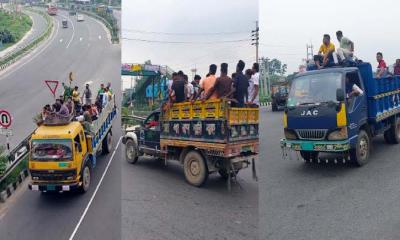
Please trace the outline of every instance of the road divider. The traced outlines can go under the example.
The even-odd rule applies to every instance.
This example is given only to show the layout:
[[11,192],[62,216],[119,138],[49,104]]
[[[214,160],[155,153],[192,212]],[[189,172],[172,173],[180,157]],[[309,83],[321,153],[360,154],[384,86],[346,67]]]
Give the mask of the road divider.
[[39,14],[44,17],[47,23],[47,27],[46,29],[41,35],[31,42],[17,51],[14,52],[8,55],[1,59],[0,60],[0,71],[3,70],[20,59],[27,54],[50,36],[51,33],[53,28],[53,22],[51,18],[45,13],[42,11],[37,10],[33,9],[26,9],[29,11]]

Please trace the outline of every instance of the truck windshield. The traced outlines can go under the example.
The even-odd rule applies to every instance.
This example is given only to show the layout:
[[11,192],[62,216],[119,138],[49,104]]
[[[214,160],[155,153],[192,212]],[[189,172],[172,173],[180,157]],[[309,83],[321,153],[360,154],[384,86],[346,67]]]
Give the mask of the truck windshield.
[[31,159],[36,160],[42,161],[57,160],[71,160],[72,158],[72,141],[70,140],[51,140],[45,139],[47,140],[33,140],[32,142]]
[[336,72],[330,73],[321,73],[302,76],[295,78],[292,83],[288,99],[288,107],[293,106],[313,104],[317,104],[329,102],[336,102],[336,89],[341,88],[342,82],[342,73]]

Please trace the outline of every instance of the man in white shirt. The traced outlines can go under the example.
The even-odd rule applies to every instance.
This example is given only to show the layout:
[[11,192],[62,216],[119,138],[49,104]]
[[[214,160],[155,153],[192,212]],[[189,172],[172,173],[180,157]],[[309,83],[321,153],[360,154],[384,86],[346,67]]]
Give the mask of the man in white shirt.
[[354,43],[348,38],[343,36],[343,35],[342,31],[337,31],[336,34],[338,40],[340,44],[340,48],[337,49],[337,53],[342,61],[349,59],[352,59],[354,56]]
[[252,105],[256,105],[259,106],[259,65],[258,63],[254,63],[252,68],[253,74],[251,78],[249,79],[248,96],[248,104]]

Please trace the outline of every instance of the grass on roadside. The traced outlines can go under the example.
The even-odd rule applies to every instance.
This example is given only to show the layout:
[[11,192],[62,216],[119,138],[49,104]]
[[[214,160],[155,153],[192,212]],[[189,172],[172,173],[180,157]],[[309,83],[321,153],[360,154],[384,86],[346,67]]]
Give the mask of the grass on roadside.
[[28,157],[27,157],[21,161],[13,170],[0,184],[0,192],[6,189],[9,184],[16,182],[19,176],[22,171],[28,168]]
[[0,33],[10,33],[11,37],[8,36],[2,37],[3,34],[0,34],[0,40],[3,40],[3,47],[6,48],[14,44],[20,40],[31,28],[33,23],[31,19],[28,15],[24,14],[18,14],[14,16],[14,14],[5,12],[6,11],[0,11]]

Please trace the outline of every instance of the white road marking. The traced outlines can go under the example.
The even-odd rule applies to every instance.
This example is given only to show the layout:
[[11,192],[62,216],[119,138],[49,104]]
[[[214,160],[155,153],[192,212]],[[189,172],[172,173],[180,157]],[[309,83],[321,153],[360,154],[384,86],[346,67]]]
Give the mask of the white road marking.
[[75,34],[75,29],[73,21],[69,18],[71,17],[62,14],[58,14],[68,20],[71,24],[72,28],[72,35],[66,47],[66,48],[70,48],[69,47],[74,38]]
[[95,190],[86,207],[77,224],[74,230],[69,239],[69,240],[73,240],[78,230],[92,203],[103,180],[114,158],[114,156],[121,142],[122,137],[120,137],[117,144],[115,149],[112,154],[110,159],[102,175],[100,180],[97,185]]
[[63,41],[63,39],[62,39],[59,40],[61,44]]
[[100,34],[99,37],[100,41],[102,37],[101,36]]
[[80,37],[79,41],[82,41],[83,39],[84,38]]

